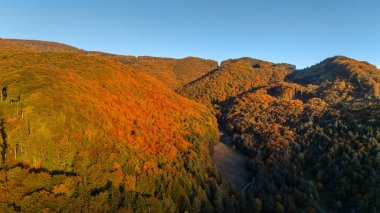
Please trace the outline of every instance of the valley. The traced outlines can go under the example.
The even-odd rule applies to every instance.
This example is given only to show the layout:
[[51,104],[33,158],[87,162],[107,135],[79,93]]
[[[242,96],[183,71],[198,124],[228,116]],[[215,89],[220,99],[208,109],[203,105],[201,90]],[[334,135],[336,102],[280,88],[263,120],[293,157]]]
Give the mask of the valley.
[[245,166],[248,159],[247,157],[233,149],[224,143],[220,142],[213,147],[212,159],[214,164],[218,167],[222,174],[228,179],[236,193],[239,192],[249,183],[249,181],[252,177],[252,175]]

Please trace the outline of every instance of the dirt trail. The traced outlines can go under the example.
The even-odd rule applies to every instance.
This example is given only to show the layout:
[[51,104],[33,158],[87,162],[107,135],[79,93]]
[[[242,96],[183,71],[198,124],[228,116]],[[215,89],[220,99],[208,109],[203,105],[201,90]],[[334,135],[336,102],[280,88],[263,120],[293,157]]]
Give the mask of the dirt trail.
[[244,155],[234,150],[227,145],[223,143],[219,143],[214,146],[214,151],[212,157],[214,164],[218,167],[221,172],[230,182],[232,186],[235,191],[240,191],[249,181],[252,176],[245,166],[245,163],[248,158]]

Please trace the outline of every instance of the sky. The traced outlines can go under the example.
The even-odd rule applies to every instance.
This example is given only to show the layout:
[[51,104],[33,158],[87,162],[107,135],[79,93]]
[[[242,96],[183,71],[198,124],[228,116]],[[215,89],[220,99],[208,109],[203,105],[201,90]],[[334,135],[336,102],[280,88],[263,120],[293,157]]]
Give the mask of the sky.
[[339,55],[367,61],[380,67],[380,0],[213,0],[49,0],[0,0],[0,38],[31,39],[53,41],[67,44],[86,50],[95,50],[118,54],[139,56],[144,55],[178,58],[193,56],[221,61],[227,59],[246,56],[274,62],[285,62],[294,64],[300,69],[317,63],[328,57]]

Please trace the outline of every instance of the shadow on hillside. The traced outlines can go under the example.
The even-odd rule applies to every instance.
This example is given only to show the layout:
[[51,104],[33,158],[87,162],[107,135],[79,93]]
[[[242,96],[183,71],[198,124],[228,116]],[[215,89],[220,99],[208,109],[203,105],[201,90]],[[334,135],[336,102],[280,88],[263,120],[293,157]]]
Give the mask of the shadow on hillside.
[[2,163],[5,163],[6,154],[7,144],[7,137],[6,133],[4,129],[4,119],[1,119],[0,122],[0,132],[2,140],[2,145],[1,143],[2,148],[1,153]]

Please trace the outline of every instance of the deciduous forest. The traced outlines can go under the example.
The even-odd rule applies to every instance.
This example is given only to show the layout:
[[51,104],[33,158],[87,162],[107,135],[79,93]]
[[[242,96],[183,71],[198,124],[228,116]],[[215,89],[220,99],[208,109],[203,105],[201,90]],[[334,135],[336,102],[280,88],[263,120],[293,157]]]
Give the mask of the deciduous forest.
[[[246,57],[224,61],[220,64],[212,60],[190,57],[182,59],[125,56],[84,50],[53,42],[0,39],[0,152],[0,212],[375,212],[380,211],[380,69],[368,63],[340,56],[331,57],[305,69],[297,70],[295,66],[287,63],[274,63]],[[230,175],[225,175],[225,168],[216,166],[212,160],[214,145],[224,142],[231,150],[242,153],[245,157],[239,157],[248,173],[235,175],[247,179],[244,187],[237,188]],[[229,160],[228,156],[218,156],[219,159]]]
[[[180,92],[184,95],[212,107],[217,117],[222,130],[229,135],[227,142],[243,152],[250,158],[246,165],[253,173],[252,185],[243,191],[245,199],[240,207],[242,211],[265,212],[376,212],[380,207],[380,121],[380,105],[379,96],[380,70],[370,64],[339,56],[327,59],[309,68],[296,71],[294,66],[283,64],[274,64],[246,58],[223,62],[218,71],[185,86]],[[231,83],[228,79],[233,79]]]

